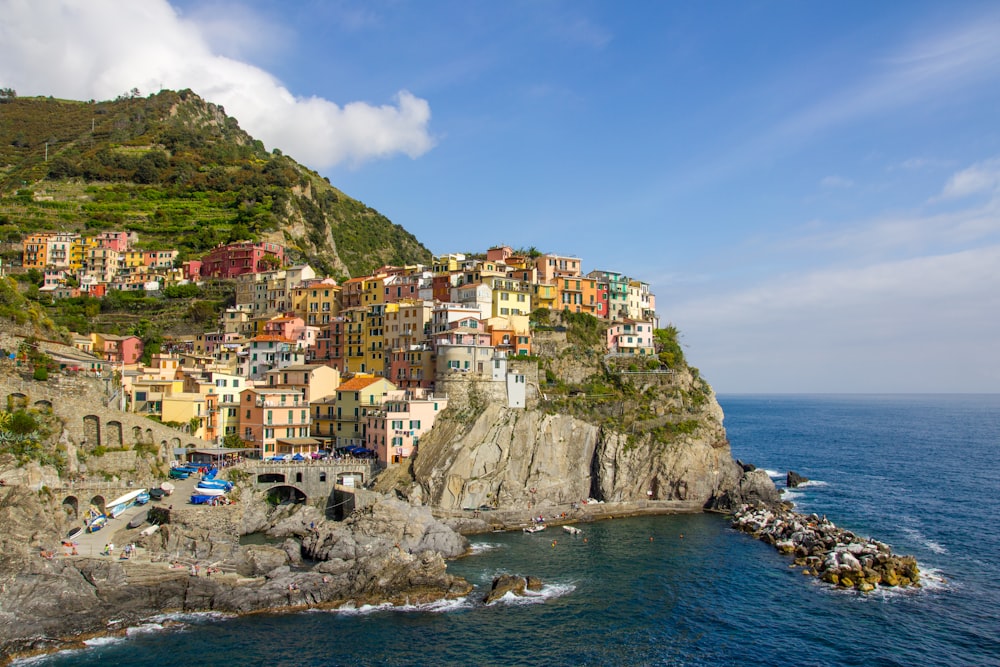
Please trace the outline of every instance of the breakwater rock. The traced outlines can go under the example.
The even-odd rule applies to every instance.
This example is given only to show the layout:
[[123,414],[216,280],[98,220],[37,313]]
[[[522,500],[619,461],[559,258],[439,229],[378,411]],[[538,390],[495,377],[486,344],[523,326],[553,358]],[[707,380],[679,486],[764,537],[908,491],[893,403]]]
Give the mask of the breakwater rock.
[[881,586],[890,587],[920,586],[920,574],[915,557],[892,554],[890,546],[870,538],[863,538],[815,514],[805,515],[785,509],[763,508],[743,504],[734,515],[732,527],[774,546],[779,552],[794,556],[796,565],[802,566],[804,572],[836,586],[869,592]]

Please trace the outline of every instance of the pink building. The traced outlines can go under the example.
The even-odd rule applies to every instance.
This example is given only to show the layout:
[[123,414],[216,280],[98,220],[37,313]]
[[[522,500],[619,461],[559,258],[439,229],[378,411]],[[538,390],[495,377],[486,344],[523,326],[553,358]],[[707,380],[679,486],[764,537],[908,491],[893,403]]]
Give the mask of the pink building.
[[101,359],[114,363],[134,364],[138,362],[143,352],[143,344],[141,339],[136,336],[117,336],[108,334],[92,333],[93,353]]
[[118,252],[123,252],[127,251],[131,243],[137,240],[137,234],[123,231],[119,232],[109,232],[101,232],[95,239],[98,248],[112,250]]
[[202,258],[201,277],[233,278],[239,275],[250,273],[257,273],[274,269],[280,267],[284,262],[284,247],[278,244],[263,242],[257,243],[247,241],[218,246]]
[[319,441],[310,437],[310,414],[309,405],[303,398],[300,392],[295,390],[251,388],[241,391],[239,413],[241,438],[263,458],[279,455],[296,454],[308,455],[318,450]]
[[365,437],[366,448],[374,450],[382,463],[398,463],[412,454],[418,445],[420,437],[431,429],[439,413],[447,407],[447,398],[436,398],[433,394],[421,389],[388,391],[383,404],[383,409],[372,413],[367,418]]

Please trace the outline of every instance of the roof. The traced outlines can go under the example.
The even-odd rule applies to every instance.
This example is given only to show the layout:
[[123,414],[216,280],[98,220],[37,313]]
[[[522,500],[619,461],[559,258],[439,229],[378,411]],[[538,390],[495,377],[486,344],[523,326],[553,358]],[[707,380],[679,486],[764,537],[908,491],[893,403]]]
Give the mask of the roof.
[[378,381],[386,379],[382,377],[354,377],[337,387],[337,391],[358,391],[378,382]]

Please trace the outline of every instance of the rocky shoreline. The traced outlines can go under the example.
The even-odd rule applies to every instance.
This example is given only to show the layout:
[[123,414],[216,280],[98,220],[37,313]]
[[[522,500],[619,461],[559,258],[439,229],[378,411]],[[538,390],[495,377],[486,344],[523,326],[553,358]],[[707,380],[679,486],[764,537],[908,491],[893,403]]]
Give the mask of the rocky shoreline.
[[794,556],[794,564],[803,568],[802,572],[838,587],[867,593],[882,587],[920,587],[920,573],[915,557],[893,554],[889,545],[870,538],[864,538],[835,525],[825,517],[797,513],[786,507],[766,507],[744,504],[733,515],[732,527],[774,546],[781,553]]

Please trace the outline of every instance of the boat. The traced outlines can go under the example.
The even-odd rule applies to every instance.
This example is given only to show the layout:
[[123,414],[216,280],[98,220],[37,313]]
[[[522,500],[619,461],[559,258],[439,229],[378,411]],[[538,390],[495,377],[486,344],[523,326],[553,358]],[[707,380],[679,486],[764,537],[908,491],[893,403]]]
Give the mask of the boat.
[[225,491],[231,490],[233,486],[232,482],[220,480],[205,480],[203,479],[197,483],[197,488],[208,489],[221,489]]
[[98,531],[106,525],[107,521],[107,517],[103,515],[92,518],[88,525],[87,530],[90,534]]
[[141,511],[128,522],[128,528],[132,529],[137,528],[141,525],[146,522],[148,515],[148,511]]
[[202,494],[194,494],[190,496],[190,502],[193,504],[208,504],[212,502],[217,496]]
[[156,501],[161,500],[168,493],[161,488],[149,489],[149,493],[151,500]]
[[148,495],[145,489],[139,489],[125,494],[106,504],[106,515],[111,518],[117,517],[127,509],[135,504],[138,497],[144,494]]
[[139,505],[143,505],[147,504],[150,500],[151,496],[149,492],[145,490],[137,496],[134,502]]
[[195,489],[196,493],[200,495],[215,496],[221,496],[225,494],[225,490],[216,488],[207,488],[199,487]]
[[175,487],[172,483],[168,482],[164,482],[160,484],[160,489],[165,492],[166,495],[171,495],[175,489]]
[[541,523],[528,527],[524,527],[522,532],[529,533],[535,533],[540,532],[546,529],[546,525]]
[[170,470],[169,475],[172,479],[186,479],[190,476],[191,472],[190,471],[176,468]]
[[575,526],[569,525],[564,525],[563,528],[564,531],[572,535],[580,535],[583,531]]
[[71,541],[75,539],[85,532],[83,527],[78,526],[69,531],[66,539]]
[[154,524],[147,527],[140,531],[140,535],[145,536],[149,536],[156,532],[159,528],[159,524]]

